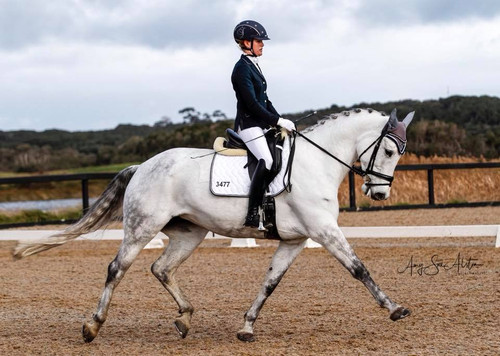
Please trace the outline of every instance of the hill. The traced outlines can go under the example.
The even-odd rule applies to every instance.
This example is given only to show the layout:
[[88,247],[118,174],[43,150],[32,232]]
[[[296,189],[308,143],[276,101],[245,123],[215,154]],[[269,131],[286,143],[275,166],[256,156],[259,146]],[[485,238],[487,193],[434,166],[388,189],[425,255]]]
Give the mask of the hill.
[[[28,172],[145,160],[155,154],[169,148],[182,146],[199,147],[211,147],[214,137],[224,134],[225,128],[233,126],[233,120],[221,120],[213,122],[206,118],[202,120],[191,120],[189,124],[173,124],[149,126],[145,125],[120,125],[112,130],[71,132],[60,130],[48,130],[41,132],[25,130],[17,131],[0,131],[0,171]],[[500,98],[487,96],[452,96],[447,98],[421,101],[407,100],[383,103],[361,103],[348,107],[333,105],[328,108],[318,109],[318,114],[300,123],[299,129],[315,123],[325,115],[357,107],[368,107],[381,111],[389,112],[396,107],[401,116],[411,111],[416,111],[414,122],[408,133],[409,145],[408,150],[421,156],[452,156],[456,155],[491,158],[498,158],[500,151]],[[293,120],[300,118],[310,111],[283,115]]]

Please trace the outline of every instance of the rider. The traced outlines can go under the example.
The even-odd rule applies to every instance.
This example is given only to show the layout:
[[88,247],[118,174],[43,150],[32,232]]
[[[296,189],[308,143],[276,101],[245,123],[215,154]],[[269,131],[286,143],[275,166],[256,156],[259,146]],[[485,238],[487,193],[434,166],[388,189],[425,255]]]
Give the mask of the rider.
[[251,180],[248,210],[244,226],[259,227],[259,207],[262,203],[265,190],[265,179],[272,165],[273,161],[264,133],[266,128],[280,126],[289,131],[295,130],[295,126],[293,122],[280,116],[267,96],[267,86],[266,81],[258,64],[258,57],[262,55],[264,45],[263,41],[269,38],[263,26],[255,21],[247,20],[241,22],[235,27],[233,36],[243,53],[239,61],[235,64],[232,74],[231,79],[237,100],[237,112],[235,122],[235,129],[239,134],[252,154],[257,158],[258,163]]

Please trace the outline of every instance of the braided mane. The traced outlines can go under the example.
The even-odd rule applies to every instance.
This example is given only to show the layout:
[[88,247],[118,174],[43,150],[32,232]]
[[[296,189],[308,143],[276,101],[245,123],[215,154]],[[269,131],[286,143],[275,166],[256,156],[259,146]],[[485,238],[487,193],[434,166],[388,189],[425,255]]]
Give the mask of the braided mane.
[[312,131],[319,127],[323,125],[328,121],[331,120],[335,120],[340,117],[349,117],[349,116],[358,114],[364,112],[380,114],[382,116],[386,116],[386,113],[382,111],[378,111],[371,108],[362,109],[360,108],[355,108],[349,110],[343,111],[339,113],[333,113],[329,115],[326,115],[316,123],[316,124],[306,128],[301,132],[306,133]]

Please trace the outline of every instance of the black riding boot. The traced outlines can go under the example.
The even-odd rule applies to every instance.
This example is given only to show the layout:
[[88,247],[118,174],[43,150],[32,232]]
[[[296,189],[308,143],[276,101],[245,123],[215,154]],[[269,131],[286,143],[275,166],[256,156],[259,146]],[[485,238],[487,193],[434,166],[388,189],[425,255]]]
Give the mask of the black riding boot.
[[253,227],[258,227],[260,218],[259,213],[259,208],[262,204],[265,191],[266,187],[266,177],[270,171],[265,167],[265,162],[262,158],[258,163],[252,177],[250,188],[248,211],[245,221],[244,226]]

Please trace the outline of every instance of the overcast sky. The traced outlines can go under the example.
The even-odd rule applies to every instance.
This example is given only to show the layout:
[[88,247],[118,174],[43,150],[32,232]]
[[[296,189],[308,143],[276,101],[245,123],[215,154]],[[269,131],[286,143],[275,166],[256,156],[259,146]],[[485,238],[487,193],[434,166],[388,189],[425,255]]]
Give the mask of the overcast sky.
[[254,19],[264,25],[271,39],[266,42],[260,63],[269,84],[267,93],[280,113],[288,113],[339,105],[352,105],[356,103],[408,99],[436,99],[453,95],[485,95],[500,96],[500,1],[494,0],[209,0],[0,0],[0,130],[35,129],[96,130],[112,128],[121,123],[152,124],[167,115],[175,122],[181,121],[180,109],[191,106],[202,112],[221,110],[229,117],[235,117],[236,102],[230,79],[232,69],[241,54],[232,38],[233,27],[243,19]]

